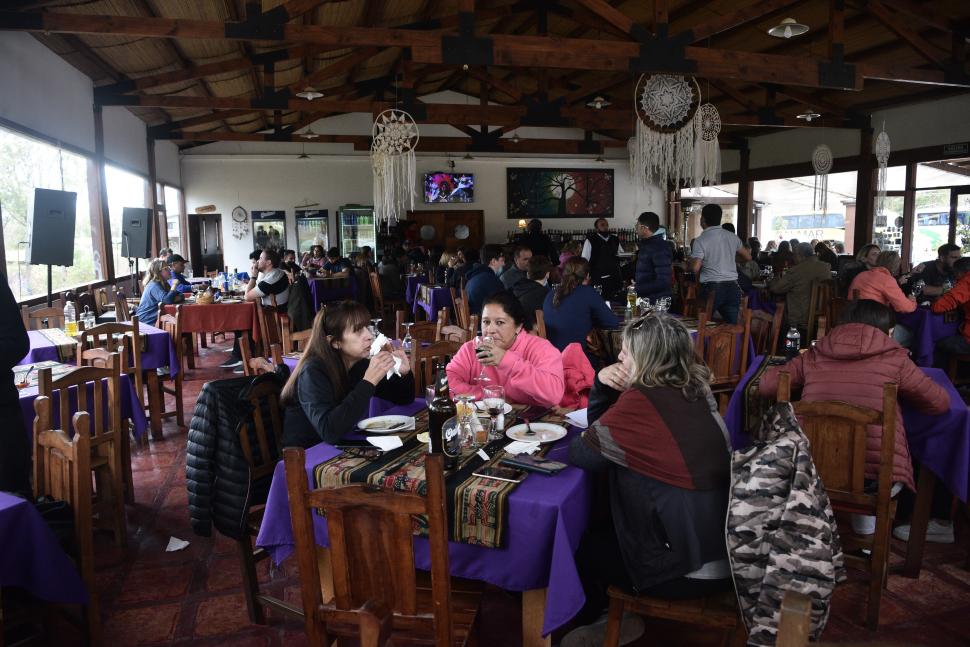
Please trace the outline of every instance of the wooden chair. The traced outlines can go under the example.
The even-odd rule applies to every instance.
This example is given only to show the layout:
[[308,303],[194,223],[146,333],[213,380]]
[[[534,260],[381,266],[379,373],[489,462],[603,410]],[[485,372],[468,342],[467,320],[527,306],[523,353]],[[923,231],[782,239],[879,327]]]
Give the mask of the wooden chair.
[[713,317],[714,294],[712,290],[704,297],[689,298],[684,300],[683,316],[686,318],[699,318],[703,314],[709,322]]
[[[330,645],[334,637],[359,637],[362,645],[383,645],[389,638],[395,645],[414,644],[445,646],[474,644],[480,592],[459,590],[449,576],[446,502],[441,454],[426,455],[427,496],[384,491],[359,483],[336,489],[308,489],[304,448],[285,448],[284,453],[287,486],[299,568],[306,634],[311,647]],[[333,574],[333,600],[325,603],[312,516],[321,508],[327,516]],[[425,575],[416,573],[414,561],[412,515],[427,515],[431,560],[430,588]]]
[[816,334],[818,318],[824,316],[831,320],[830,304],[835,293],[835,281],[830,279],[819,281],[813,281],[811,287],[811,294],[807,327],[807,340],[816,339],[815,334]]
[[456,325],[443,325],[439,318],[437,333],[435,341],[451,341],[463,344],[473,338],[469,330]]
[[420,344],[413,344],[409,359],[415,383],[415,393],[417,397],[423,397],[426,385],[434,384],[434,364],[436,360],[447,362],[461,347],[461,343],[454,341],[436,341],[424,347]]
[[[410,332],[412,339],[418,342],[425,342],[430,343],[436,341],[439,325],[437,322],[424,321],[413,323],[410,328]],[[405,330],[404,323],[406,322],[405,311],[397,310],[395,320],[395,339],[402,340],[405,335]]]
[[33,330],[55,328],[64,328],[65,321],[63,309],[64,305],[57,305],[62,300],[57,300],[52,307],[40,306],[31,308],[27,306],[21,306],[21,313],[24,325],[27,330]]
[[470,328],[470,314],[467,299],[458,296],[458,292],[454,288],[450,288],[452,302],[456,315],[456,321],[459,326],[466,328]]
[[116,322],[121,323],[129,321],[131,317],[128,300],[123,292],[119,290],[116,295],[115,300],[115,308]]
[[728,400],[748,368],[749,349],[751,330],[751,310],[745,309],[740,313],[739,324],[728,324],[724,323],[708,327],[703,313],[701,313],[696,341],[696,352],[711,371],[711,390],[719,402],[722,415],[725,413]]
[[[267,306],[260,301],[256,302],[258,321],[260,332],[262,353],[263,357],[270,357],[270,349],[272,345],[276,345],[281,349],[283,345],[283,335],[284,323],[281,319],[279,307],[276,303],[275,295],[270,295],[271,305]],[[288,328],[288,319],[286,325]]]
[[399,310],[407,308],[406,302],[402,299],[384,297],[379,273],[373,271],[368,273],[372,293],[377,314],[383,319],[390,320],[391,314]]
[[[160,420],[174,416],[178,425],[184,428],[183,382],[186,365],[185,358],[188,351],[186,345],[190,342],[182,332],[182,305],[176,305],[174,314],[164,314],[159,316],[157,326],[169,334],[174,344],[178,366],[170,368],[168,375],[161,376],[155,371],[147,371],[148,381],[149,408],[151,413],[153,438],[161,438]],[[165,411],[165,394],[174,396],[175,402],[175,411]],[[248,344],[248,334],[240,338],[240,347]],[[166,382],[171,382],[171,386],[166,386]]]
[[[815,466],[826,488],[834,510],[846,513],[872,515],[876,516],[876,532],[870,536],[840,533],[846,563],[868,572],[869,584],[866,624],[870,630],[877,630],[882,591],[887,577],[891,526],[896,504],[891,498],[896,418],[897,384],[887,382],[884,386],[882,411],[838,401],[793,402],[792,406],[809,441]],[[882,425],[877,494],[867,494],[864,485],[868,425]],[[776,400],[780,402],[790,402],[790,374],[784,370],[780,375]],[[871,551],[868,557],[863,553],[853,554],[858,548]]]
[[274,372],[277,366],[283,365],[282,350],[280,344],[271,344],[269,351],[270,359],[260,356],[253,357],[251,352],[247,344],[240,343],[240,351],[243,364],[242,366],[244,375],[253,377],[261,374]]
[[[118,354],[110,354],[106,368],[86,367],[78,368],[54,380],[50,367],[40,369],[38,376],[38,394],[57,401],[59,422],[71,420],[71,395],[76,396],[76,410],[90,413],[89,424],[85,429],[90,447],[88,481],[93,475],[96,489],[92,501],[90,517],[97,516],[97,526],[111,531],[118,546],[127,549],[126,517],[124,504],[125,480],[122,465],[122,436],[128,433],[122,422],[121,412],[120,363]],[[35,456],[40,451],[35,442]],[[91,396],[87,391],[91,382]]]
[[785,303],[780,301],[773,316],[761,310],[751,310],[751,333],[756,355],[772,355],[777,352],[780,336],[784,323]]
[[93,498],[91,472],[92,468],[91,422],[89,413],[80,411],[72,417],[73,438],[62,429],[56,429],[53,423],[51,398],[39,395],[34,402],[35,417],[33,425],[34,449],[34,468],[33,477],[34,493],[38,496],[48,496],[53,499],[67,502],[73,511],[75,539],[78,551],[78,568],[89,595],[86,616],[90,645],[100,645],[102,631],[97,581],[95,575],[92,517]]
[[747,640],[747,632],[740,616],[734,591],[702,598],[682,600],[669,600],[636,595],[616,587],[610,587],[607,592],[610,602],[606,634],[603,643],[604,647],[617,647],[619,643],[622,617],[624,612],[635,613],[644,617],[657,618],[693,625],[701,626],[723,632],[722,646],[743,647]]
[[[249,469],[250,490],[254,490],[254,484],[272,479],[276,464],[282,455],[282,411],[279,401],[281,388],[278,382],[264,379],[254,381],[243,390],[240,397],[251,405],[251,413],[242,419],[237,428],[241,450]],[[277,598],[260,592],[256,568],[257,563],[270,556],[263,548],[254,548],[253,540],[258,534],[265,508],[265,499],[250,506],[246,511],[245,532],[236,542],[241,562],[247,608],[251,622],[255,624],[265,624],[263,606],[279,611],[289,616],[302,620],[304,615],[300,609]],[[253,362],[266,362],[265,358],[256,357]]]
[[293,332],[283,331],[283,341],[282,350],[283,354],[304,351],[312,333],[312,329],[308,329],[301,331]]
[[547,339],[546,326],[544,320],[544,311],[540,309],[535,309],[535,325],[534,334],[544,339]]

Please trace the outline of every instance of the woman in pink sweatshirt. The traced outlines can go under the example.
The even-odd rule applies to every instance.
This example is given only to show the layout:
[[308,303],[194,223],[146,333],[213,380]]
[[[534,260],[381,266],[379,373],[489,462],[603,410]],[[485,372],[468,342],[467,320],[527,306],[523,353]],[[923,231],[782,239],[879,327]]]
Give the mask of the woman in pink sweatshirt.
[[906,296],[895,278],[900,266],[901,261],[898,253],[893,251],[881,251],[877,257],[876,266],[857,275],[850,285],[848,295],[850,299],[855,297],[858,290],[858,299],[869,299],[890,307],[896,312],[905,313],[913,312],[916,308],[916,298]]
[[[564,396],[564,379],[562,357],[559,351],[545,339],[529,334],[523,330],[525,314],[519,301],[511,293],[501,292],[486,299],[483,307],[481,324],[483,336],[492,338],[491,343],[484,343],[476,350],[474,341],[465,342],[446,368],[450,387],[455,394],[470,394],[481,399],[483,386],[500,385],[505,388],[506,400],[510,403],[556,407]],[[479,382],[477,378],[483,369],[489,382]]]

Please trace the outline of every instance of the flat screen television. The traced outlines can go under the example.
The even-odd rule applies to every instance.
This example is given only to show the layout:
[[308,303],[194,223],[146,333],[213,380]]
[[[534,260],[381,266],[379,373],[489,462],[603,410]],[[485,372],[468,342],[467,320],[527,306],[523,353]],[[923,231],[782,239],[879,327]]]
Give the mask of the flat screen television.
[[472,174],[437,171],[426,173],[424,177],[424,203],[469,203],[474,202],[474,175]]

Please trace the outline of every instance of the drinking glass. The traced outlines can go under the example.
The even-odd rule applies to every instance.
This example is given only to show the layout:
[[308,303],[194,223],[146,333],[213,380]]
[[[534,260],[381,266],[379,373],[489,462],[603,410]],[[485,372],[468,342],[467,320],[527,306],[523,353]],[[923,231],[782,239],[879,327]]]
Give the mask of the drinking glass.
[[925,281],[919,278],[913,285],[912,291],[916,299],[918,300],[922,292],[925,287]]
[[405,328],[405,335],[402,341],[402,348],[406,353],[410,353],[413,347],[413,339],[410,332],[411,327],[414,325],[414,322],[405,322],[402,324]]
[[432,402],[436,396],[435,385],[429,385],[425,387],[425,397],[427,405],[430,407]]
[[379,325],[383,319],[379,318],[372,318],[371,321],[371,331],[376,338],[380,333]]
[[476,447],[483,447],[489,442],[494,428],[492,420],[489,418],[478,418],[478,424],[474,428],[474,443]]
[[498,416],[504,412],[505,402],[505,393],[504,388],[500,385],[490,385],[483,388],[483,399],[486,409],[491,419],[492,430],[492,434],[498,436]]
[[[476,349],[480,348],[482,344],[491,344],[493,340],[490,336],[477,336],[475,339],[475,345]],[[484,365],[482,365],[480,373],[475,379],[475,381],[482,383],[490,381],[484,370]]]

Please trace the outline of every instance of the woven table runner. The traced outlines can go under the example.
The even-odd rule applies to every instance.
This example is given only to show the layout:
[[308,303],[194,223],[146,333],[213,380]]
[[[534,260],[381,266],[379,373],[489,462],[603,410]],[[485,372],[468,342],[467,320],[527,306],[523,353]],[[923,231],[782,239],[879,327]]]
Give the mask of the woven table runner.
[[775,401],[775,394],[768,397],[762,396],[759,391],[761,378],[770,367],[786,364],[785,358],[780,356],[772,356],[764,359],[761,363],[756,372],[744,387],[742,406],[742,414],[743,430],[754,438],[760,428],[763,414]]
[[35,388],[38,384],[39,373],[41,369],[48,368],[52,368],[52,379],[55,380],[64,375],[76,369],[77,365],[62,363],[49,360],[23,365],[18,365],[13,367],[14,379],[14,384],[23,384],[25,375],[27,379],[28,386]]
[[[518,484],[472,475],[487,463],[474,450],[463,454],[458,469],[446,477],[446,504],[452,512],[452,522],[449,526],[449,539],[457,542],[494,548],[502,546],[508,517],[507,505],[508,497]],[[427,445],[417,440],[416,433],[428,430],[427,409],[416,414],[415,431],[401,436],[404,446],[373,459],[342,455],[317,465],[314,470],[314,482],[316,488],[332,488],[351,483],[366,483],[390,490],[413,493],[426,497],[426,482],[424,466]],[[486,464],[495,465],[505,454],[499,450],[510,442],[506,437],[489,442],[484,448],[486,453],[494,457]],[[564,411],[553,410],[534,422],[565,423]],[[423,516],[415,517],[415,533],[427,535],[427,520]],[[513,405],[513,412],[505,417],[510,421],[526,407]],[[543,444],[539,453],[543,454],[550,448],[551,444]]]
[[39,329],[39,332],[50,342],[55,346],[60,360],[65,362],[74,358],[77,340],[66,334],[65,330],[58,328],[49,328],[47,329]]

